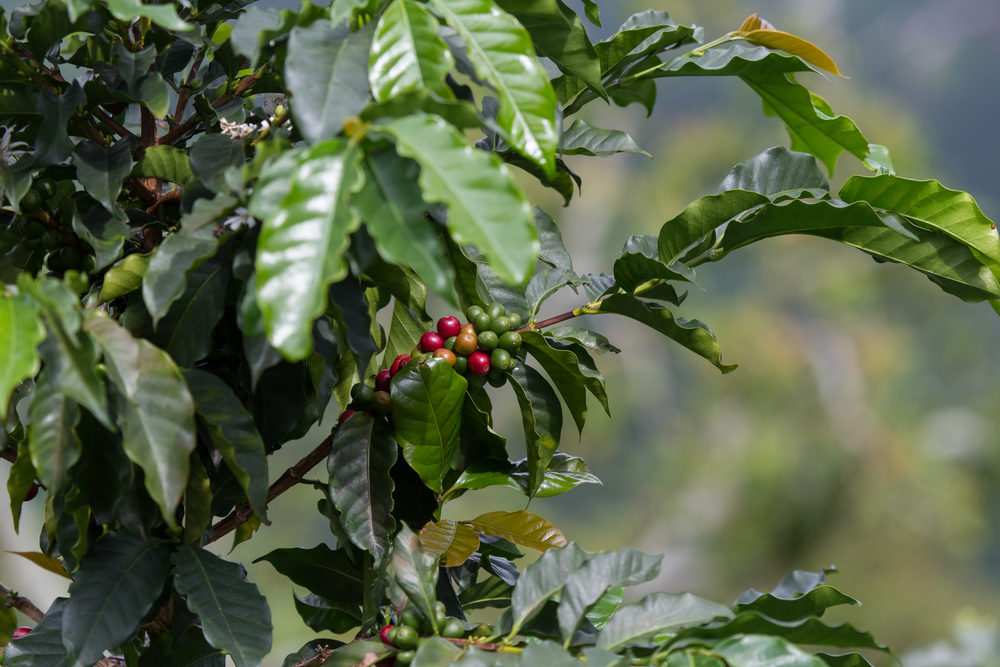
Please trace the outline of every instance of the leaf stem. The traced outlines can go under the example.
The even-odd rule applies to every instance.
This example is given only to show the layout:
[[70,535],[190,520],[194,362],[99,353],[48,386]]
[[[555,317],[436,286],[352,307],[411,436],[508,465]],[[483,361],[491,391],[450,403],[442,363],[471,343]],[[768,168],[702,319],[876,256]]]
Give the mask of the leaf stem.
[[4,604],[12,607],[19,611],[37,623],[42,619],[45,614],[27,598],[19,595],[0,583],[0,597],[4,599]]
[[93,116],[102,123],[121,137],[132,136],[134,139],[135,135],[109,115],[99,109],[95,109],[93,112]]
[[[214,108],[217,108],[240,96],[250,87],[258,81],[269,65],[265,64],[255,72],[246,78],[234,89],[232,93],[221,96],[210,105]],[[157,145],[170,145],[195,127],[201,119],[197,115],[192,117],[176,126],[157,140]]]

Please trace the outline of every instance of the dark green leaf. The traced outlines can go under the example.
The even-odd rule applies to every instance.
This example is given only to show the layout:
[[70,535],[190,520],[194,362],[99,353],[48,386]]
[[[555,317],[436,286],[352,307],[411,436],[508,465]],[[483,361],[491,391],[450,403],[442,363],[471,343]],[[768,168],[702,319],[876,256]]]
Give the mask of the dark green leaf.
[[576,120],[560,137],[560,152],[566,155],[584,155],[606,157],[620,153],[633,153],[651,156],[639,147],[627,133],[617,130],[605,130],[591,125],[582,120]]
[[572,270],[557,268],[544,270],[534,275],[525,288],[525,299],[529,307],[528,322],[534,322],[542,303],[566,285],[575,287],[580,284],[579,278]]
[[256,283],[255,274],[252,274],[244,284],[244,290],[240,302],[240,309],[237,315],[237,323],[242,332],[243,352],[250,371],[252,389],[255,390],[262,373],[277,364],[282,360],[281,354],[267,342],[263,317],[258,307],[256,299]]
[[777,73],[812,72],[813,68],[800,58],[761,46],[756,46],[744,41],[733,41],[708,50],[701,55],[697,55],[697,50],[677,57],[650,71],[643,73],[643,76],[652,78],[682,76],[741,76],[766,75]]
[[80,418],[79,408],[75,402],[55,390],[48,367],[37,378],[31,397],[30,418],[31,427],[28,436],[32,462],[42,484],[52,492],[62,491],[67,484],[69,470],[77,463],[82,453],[82,446],[76,431]]
[[839,655],[831,655],[824,653],[818,653],[814,655],[825,663],[833,667],[872,667],[871,663],[858,653],[854,653]]
[[599,333],[584,329],[576,329],[569,325],[562,325],[545,330],[544,335],[559,340],[578,344],[592,351],[602,355],[609,352],[620,353],[620,349],[611,344],[606,337]]
[[719,186],[719,194],[729,190],[739,190],[755,192],[770,197],[778,193],[806,189],[829,190],[829,183],[819,169],[813,156],[806,153],[797,153],[780,146],[764,151],[733,168]]
[[431,637],[422,643],[418,648],[412,664],[418,667],[447,667],[455,662],[463,654],[463,649],[440,637]]
[[690,205],[679,215],[665,223],[660,230],[658,242],[658,258],[661,263],[670,266],[701,239],[721,225],[743,212],[770,202],[767,197],[758,193],[739,190],[731,190],[716,195],[701,198]]
[[608,401],[603,379],[593,366],[592,361],[588,364],[580,358],[590,359],[585,350],[579,347],[573,349],[560,343],[554,343],[537,331],[523,331],[521,335],[524,346],[539,363],[553,381],[567,405],[581,434],[587,416],[586,393],[587,389],[596,396],[610,416]]
[[4,664],[8,667],[65,667],[69,656],[63,644],[63,615],[66,598],[56,598],[42,619],[32,630],[30,634],[11,641],[4,650]]
[[425,9],[423,5],[407,0],[394,0],[383,13],[379,20],[372,40],[368,74],[374,98],[379,103],[402,94],[411,93],[426,89],[445,99],[453,99],[453,94],[444,81],[445,77],[454,66],[454,59],[446,44],[438,35],[439,24],[432,14]]
[[624,587],[614,587],[607,590],[590,608],[584,618],[597,629],[603,628],[621,605],[624,600]]
[[223,316],[227,289],[230,277],[230,264],[218,258],[209,258],[190,273],[185,291],[159,322],[156,334],[149,337],[153,342],[170,354],[176,363],[183,367],[192,367],[210,353],[213,347],[212,332]]
[[544,606],[546,602],[562,590],[570,574],[582,566],[590,554],[575,543],[571,543],[564,548],[547,550],[537,561],[525,567],[512,593],[511,605],[513,624],[507,636],[509,640],[515,636],[523,625],[527,622]]
[[743,613],[728,621],[720,621],[700,627],[692,627],[678,634],[670,642],[675,643],[692,639],[718,639],[749,634],[765,634],[784,638],[794,643],[851,648],[862,648],[888,651],[887,647],[875,641],[870,632],[862,632],[848,623],[830,625],[814,617],[787,623],[773,620],[753,612]]
[[553,641],[544,640],[530,643],[526,646],[517,663],[518,667],[574,667],[583,664],[561,646]]
[[354,641],[335,649],[330,657],[324,664],[330,667],[354,667],[362,663],[369,655],[373,655],[377,658],[395,649],[380,642],[362,641]]
[[614,263],[614,274],[616,286],[629,293],[641,294],[650,298],[646,292],[655,289],[662,295],[664,287],[669,288],[667,300],[679,305],[681,300],[671,286],[663,285],[663,281],[693,281],[693,271],[676,262],[669,265],[659,260],[658,239],[652,235],[632,235],[626,242],[621,255]]
[[226,170],[233,167],[237,168],[242,167],[245,161],[244,154],[241,142],[221,134],[203,134],[192,145],[190,151],[190,168],[194,176],[198,178],[206,188],[215,192],[223,192],[228,188],[225,184],[225,174]]
[[729,638],[713,646],[711,652],[722,658],[729,667],[765,667],[777,664],[789,667],[823,667],[823,660],[802,651],[781,638],[757,636],[745,636]]
[[91,195],[119,220],[126,217],[123,210],[115,204],[121,190],[123,179],[128,176],[132,169],[131,152],[135,144],[134,137],[125,137],[106,150],[92,141],[82,141],[75,146],[73,162],[76,167],[77,178],[87,191]]
[[505,608],[510,606],[513,586],[496,577],[489,577],[483,581],[475,584],[464,590],[458,596],[463,609],[467,611],[485,608]]
[[517,312],[526,321],[529,310],[523,287],[509,284],[501,278],[491,265],[485,255],[474,246],[466,245],[461,248],[461,252],[464,258],[474,263],[475,269],[475,287],[478,299],[484,306],[495,301],[500,303],[504,306],[507,313]]
[[600,632],[596,646],[612,651],[616,651],[630,645],[644,643],[656,635],[688,626],[697,626],[718,617],[731,618],[732,614],[728,607],[696,597],[688,593],[681,595],[670,595],[663,593],[655,593],[645,597],[640,603],[622,606]]
[[553,189],[564,198],[564,206],[568,206],[574,194],[582,186],[582,180],[576,173],[571,170],[561,158],[556,158],[556,174],[551,178],[537,165],[512,150],[497,154],[505,163],[523,170],[540,181],[543,186]]
[[37,303],[25,294],[6,286],[0,296],[0,339],[4,340],[5,351],[4,360],[0,368],[0,420],[6,420],[9,402],[14,391],[23,381],[37,374],[41,365],[38,347],[45,337],[45,328],[39,318],[39,309]]
[[159,596],[169,571],[170,551],[164,542],[148,543],[127,533],[109,534],[97,541],[81,562],[81,566],[69,588],[69,599],[65,604],[63,614],[63,641],[75,665],[92,665],[103,656],[105,650],[117,647],[129,641],[137,632],[141,621]]
[[[576,457],[556,451],[546,471],[542,483],[534,495],[539,498],[553,497],[585,483],[601,483],[599,479],[590,472],[582,458]],[[527,458],[519,461],[515,464],[511,477],[521,488],[520,489],[525,495],[529,495],[529,465]]]
[[553,218],[536,206],[533,210],[535,223],[538,233],[540,245],[539,256],[542,260],[555,268],[573,270],[572,259],[563,242],[561,233]]
[[435,618],[434,608],[437,600],[436,587],[439,572],[437,555],[426,551],[422,548],[418,536],[404,522],[394,540],[389,571],[392,578],[426,619],[430,619],[435,635],[439,630]]
[[295,595],[295,607],[303,621],[308,627],[317,632],[327,631],[336,634],[343,634],[361,625],[361,609],[359,605],[345,604],[316,595],[310,595],[305,598],[301,598]]
[[541,485],[547,468],[551,461],[560,441],[562,425],[562,408],[556,395],[550,384],[537,371],[519,361],[510,372],[511,385],[514,389],[520,410],[526,441],[529,478],[529,497],[533,497]]
[[72,226],[73,231],[93,248],[98,270],[104,269],[121,257],[123,250],[123,241],[133,233],[127,225],[110,214],[101,206],[94,206],[83,216],[74,211]]
[[738,614],[747,611],[755,611],[779,621],[793,621],[812,615],[821,616],[826,609],[830,607],[844,604],[853,605],[859,602],[831,586],[825,585],[814,589],[803,595],[789,599],[785,599],[769,594],[763,594],[751,601],[742,603],[738,600],[733,609]]
[[378,348],[372,336],[372,317],[368,310],[369,306],[365,299],[362,286],[355,276],[348,277],[331,285],[329,289],[330,300],[340,311],[340,319],[347,332],[348,347],[354,355],[357,367],[361,376],[365,377],[365,371]]
[[15,534],[19,529],[19,521],[21,514],[21,507],[27,493],[36,479],[36,472],[31,461],[30,451],[27,441],[18,442],[17,449],[18,456],[10,468],[6,485],[10,501],[10,506]]
[[354,564],[343,549],[333,551],[323,543],[311,549],[277,549],[259,558],[253,562],[267,561],[280,573],[288,577],[294,583],[307,589],[311,592],[342,604],[360,604],[364,590],[363,574],[361,568]]
[[[211,482],[205,466],[197,452],[193,452],[190,459],[190,470],[184,497],[184,541],[201,546],[204,533],[212,523],[213,516],[212,507],[213,494],[211,488]],[[251,517],[259,521],[258,517]]]
[[183,639],[175,636],[181,632],[176,626],[173,632],[164,634],[152,640],[148,648],[142,652],[138,662],[138,667],[224,667],[226,656],[222,650],[212,647],[205,639],[200,627],[191,627],[183,632]]
[[180,546],[171,559],[177,592],[187,596],[187,604],[190,610],[199,616],[205,638],[213,647],[225,650],[240,667],[258,667],[271,648],[271,614],[265,598],[259,593],[257,586],[248,582],[244,568],[239,564],[227,562],[204,550],[185,544]]

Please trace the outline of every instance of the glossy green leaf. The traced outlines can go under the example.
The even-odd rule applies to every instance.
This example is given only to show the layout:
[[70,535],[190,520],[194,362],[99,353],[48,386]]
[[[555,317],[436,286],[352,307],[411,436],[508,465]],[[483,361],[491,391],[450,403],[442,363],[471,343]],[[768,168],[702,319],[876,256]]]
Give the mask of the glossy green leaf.
[[421,167],[419,183],[426,201],[447,203],[449,207],[447,222],[453,239],[460,244],[474,244],[480,248],[503,279],[514,284],[522,282],[529,274],[533,266],[538,245],[530,207],[524,195],[514,183],[509,172],[494,155],[472,150],[464,138],[442,120],[421,114],[395,120],[381,128],[395,139],[399,154],[416,160]]
[[[542,483],[535,493],[534,497],[543,498],[555,496],[570,490],[582,484],[592,483],[601,484],[600,480],[590,472],[582,458],[576,457],[557,451],[546,469]],[[516,463],[510,476],[518,484],[525,495],[529,495],[529,467],[527,458]]]
[[540,259],[555,268],[573,269],[572,259],[563,242],[561,232],[552,217],[536,206],[533,210],[535,223],[538,233],[540,246],[539,253]]
[[696,626],[719,617],[732,618],[732,613],[728,607],[694,596],[688,593],[681,595],[670,595],[663,593],[655,593],[645,597],[641,602],[621,607],[601,631],[597,641],[597,646],[611,651],[616,651],[627,646],[644,642],[658,634],[689,626]]
[[616,552],[605,552],[590,556],[581,567],[570,574],[563,587],[558,610],[559,627],[564,637],[571,637],[588,611],[604,594],[610,588],[630,586],[647,582],[658,576],[663,555],[653,556],[628,548],[623,548]]
[[548,520],[524,510],[514,512],[498,511],[485,513],[471,520],[471,525],[477,530],[487,535],[493,535],[523,546],[539,551],[544,551],[565,546],[567,542],[561,531]]
[[248,57],[251,68],[256,68],[263,49],[286,35],[296,26],[307,26],[316,21],[326,19],[327,15],[325,9],[304,1],[297,11],[287,9],[279,11],[273,8],[264,9],[254,6],[249,6],[233,25],[229,40],[235,52]]
[[124,211],[115,204],[122,187],[122,183],[132,170],[132,161],[131,152],[135,144],[135,138],[130,137],[121,139],[107,150],[92,141],[80,141],[74,150],[73,164],[75,165],[77,178],[89,194],[102,204],[106,210],[119,219],[125,219]]
[[779,193],[806,189],[829,190],[829,183],[818,167],[815,159],[812,155],[791,151],[784,147],[778,146],[766,150],[746,161],[735,166],[724,179],[719,188],[719,194],[732,190],[740,190],[754,192],[770,197]]
[[263,372],[279,363],[282,359],[280,352],[271,346],[267,340],[263,318],[256,301],[256,276],[252,274],[244,284],[244,290],[240,302],[240,307],[237,317],[237,323],[242,333],[243,352],[250,372],[252,390],[256,390],[257,384]]
[[598,27],[602,27],[602,24],[600,14],[600,8],[595,0],[582,0],[585,8],[585,14],[590,22]]
[[562,427],[562,408],[553,388],[539,372],[519,361],[509,373],[520,411],[525,435],[529,473],[529,498],[541,487],[545,472],[559,444]]
[[712,653],[722,658],[729,667],[764,667],[778,664],[789,667],[822,667],[826,664],[818,658],[799,649],[781,638],[760,636],[742,636],[729,638],[713,646]]
[[505,608],[510,606],[513,587],[496,577],[489,577],[483,581],[475,584],[464,590],[458,596],[463,609],[467,611],[485,608]]
[[625,70],[628,66],[649,56],[696,40],[697,32],[694,28],[676,24],[665,11],[647,10],[632,15],[625,21],[614,35],[607,40],[600,42],[596,46],[602,62],[602,71],[605,76]]
[[575,543],[570,543],[563,548],[549,549],[535,562],[525,567],[514,588],[511,599],[512,625],[507,637],[511,640],[524,625],[544,606],[546,602],[562,590],[570,574],[582,566],[590,554]]
[[798,57],[774,51],[762,46],[756,46],[744,41],[734,41],[709,49],[700,55],[698,49],[672,59],[661,65],[641,73],[643,77],[653,78],[683,76],[748,76],[815,71],[810,65]]
[[396,299],[393,303],[392,316],[385,353],[383,357],[383,366],[390,365],[399,355],[404,354],[408,355],[418,344],[420,337],[428,330],[417,322],[403,302]]
[[103,281],[98,297],[99,304],[105,303],[134,291],[142,286],[143,279],[151,259],[151,254],[140,254],[136,253],[127,256],[115,264],[105,273]]
[[332,138],[342,133],[344,120],[360,113],[369,101],[367,68],[373,27],[369,26],[353,33],[347,25],[332,27],[324,21],[317,21],[307,27],[295,27],[290,34],[284,75],[292,98],[291,109],[296,126],[311,145]]
[[463,654],[463,649],[440,637],[431,637],[419,645],[412,663],[417,667],[447,667],[455,662]]
[[183,373],[184,379],[195,403],[198,416],[203,420],[207,427],[208,434],[246,495],[255,514],[269,525],[266,510],[269,479],[265,445],[254,424],[252,417],[227,384],[218,377],[202,370],[186,369]]
[[651,157],[647,152],[641,149],[627,133],[617,130],[607,130],[596,127],[582,120],[576,120],[560,137],[560,153],[567,155],[584,155],[602,157],[607,157],[620,153],[629,153],[642,154]]
[[507,460],[506,439],[494,431],[491,413],[492,407],[486,390],[467,392],[463,405],[463,414],[459,448],[452,463],[453,469],[462,470],[469,464],[485,459]]
[[445,77],[454,66],[454,59],[446,44],[438,35],[439,23],[424,6],[410,0],[394,0],[381,15],[372,40],[368,72],[369,81],[376,102],[382,102],[399,95],[427,89],[445,100],[454,98],[452,91],[444,82]]
[[10,507],[15,534],[19,531],[19,522],[22,506],[27,493],[36,479],[36,473],[32,463],[27,441],[23,441],[17,444],[18,457],[10,467],[6,484],[7,491],[10,499]]
[[584,664],[556,642],[543,640],[528,644],[524,649],[517,663],[518,667],[572,667]]
[[529,309],[524,287],[506,282],[497,272],[483,253],[476,246],[467,245],[460,248],[464,259],[471,261],[475,267],[475,288],[478,299],[484,306],[494,302],[499,302],[504,306],[507,313],[517,312],[525,321],[528,317]]
[[765,634],[784,638],[794,643],[849,648],[863,648],[889,652],[887,647],[875,641],[871,633],[858,630],[853,625],[846,623],[830,625],[814,617],[787,623],[773,620],[753,612],[740,614],[728,621],[720,621],[700,627],[690,627],[679,634],[670,641],[678,642],[690,639],[718,639],[749,634]]
[[391,427],[383,417],[360,414],[349,419],[336,429],[328,462],[330,496],[340,515],[340,522],[352,543],[372,553],[375,563],[381,563],[390,545],[390,540],[396,524],[391,515],[394,485],[388,473],[397,460],[397,447]]
[[211,646],[205,639],[202,630],[195,625],[183,632],[183,638],[175,637],[182,632],[178,629],[164,634],[151,640],[148,648],[139,656],[138,667],[225,667],[226,655],[222,650]]
[[177,364],[183,367],[192,367],[211,353],[213,347],[212,332],[224,315],[226,294],[230,277],[230,264],[215,258],[209,258],[191,272],[184,293],[171,305],[169,310],[159,322],[157,332],[149,337],[152,342],[167,352]]
[[75,402],[57,391],[51,379],[50,371],[46,368],[38,378],[31,396],[30,418],[31,424],[28,437],[32,463],[42,484],[53,492],[63,491],[68,482],[69,471],[79,460],[82,453],[82,446],[76,431],[80,418],[79,408]]
[[658,257],[660,262],[669,266],[682,257],[684,253],[701,239],[726,222],[746,211],[769,202],[767,197],[759,193],[740,190],[729,190],[716,195],[700,198],[688,206],[682,213],[665,223],[661,228],[658,240]]
[[813,615],[821,617],[827,608],[845,604],[850,605],[859,604],[857,600],[844,594],[832,586],[822,585],[803,594],[788,598],[780,597],[768,593],[762,594],[755,599],[744,601],[746,596],[742,596],[732,608],[737,614],[747,611],[755,611],[776,620],[790,622]]
[[448,362],[442,359],[434,359],[423,363],[408,365],[397,373],[391,380],[392,416],[396,438],[403,450],[404,458],[429,488],[437,492],[442,492],[442,481],[449,468],[453,453],[458,443],[464,397],[469,383],[454,371]]
[[658,239],[652,235],[633,235],[628,238],[619,258],[615,260],[613,269],[616,287],[630,294],[640,294],[647,298],[656,298],[680,305],[681,299],[672,286],[663,283],[666,281],[693,281],[693,272],[683,265],[675,262],[669,265],[659,260]]
[[587,612],[584,617],[587,621],[597,629],[602,629],[613,616],[624,600],[624,587],[614,587],[607,590],[590,608]]
[[559,290],[567,286],[576,286],[580,284],[578,276],[571,270],[557,268],[553,269],[546,269],[534,275],[525,288],[524,296],[529,308],[528,321],[534,321],[542,304]]
[[461,565],[465,562],[478,550],[480,543],[479,536],[475,529],[465,524],[460,524],[450,520],[444,520],[435,522],[429,522],[423,527],[418,535],[420,543],[424,550],[439,555],[441,567],[456,567]]
[[339,603],[348,603],[360,605],[364,591],[364,583],[362,569],[351,560],[344,549],[332,550],[323,543],[311,549],[291,548],[276,549],[259,558],[253,562],[267,561],[280,573],[287,577],[294,583],[307,589],[311,592]]
[[374,312],[370,311],[370,305],[365,296],[365,289],[354,275],[348,277],[329,286],[329,295],[334,316],[346,330],[346,338],[347,346],[354,355],[357,368],[362,377],[366,377],[370,362],[383,342],[374,340],[373,335],[379,335],[380,331],[375,324],[373,327]]
[[117,647],[129,641],[137,632],[142,618],[153,606],[160,594],[169,571],[170,551],[164,542],[149,543],[125,532],[106,536],[95,543],[81,562],[81,566],[69,588],[69,598],[63,609],[63,641],[69,653],[67,664],[82,667],[92,665],[102,657],[105,650]]
[[734,364],[723,364],[721,358],[721,349],[713,333],[705,324],[697,320],[687,320],[673,315],[668,309],[659,307],[624,294],[615,294],[599,302],[599,312],[623,315],[650,327],[708,360],[724,373],[732,372],[738,366]]
[[432,4],[443,16],[446,23],[457,31],[467,47],[468,53],[478,75],[496,88],[501,102],[497,121],[514,149],[543,168],[550,178],[555,175],[555,153],[558,141],[558,128],[556,124],[556,98],[544,70],[536,58],[531,37],[521,24],[509,14],[499,9],[492,0],[431,0]]
[[337,634],[343,634],[361,625],[361,609],[359,605],[344,604],[315,595],[310,595],[304,598],[295,595],[295,608],[306,625],[316,632],[328,631]]
[[178,15],[175,7],[171,5],[144,5],[138,0],[107,0],[108,8],[115,18],[127,22],[140,17],[147,18],[156,24],[167,30],[178,31],[185,31],[193,28],[193,26],[181,20]]
[[41,366],[38,347],[45,337],[45,328],[39,317],[39,309],[37,303],[25,294],[6,287],[0,297],[0,340],[5,341],[0,361],[0,420],[6,420],[8,406],[14,390],[25,380],[37,374]]
[[434,610],[437,599],[436,588],[439,572],[437,554],[424,550],[416,533],[403,522],[394,540],[389,570],[394,582],[399,586],[425,618],[429,620],[435,633],[439,631],[435,618]]
[[258,667],[271,648],[272,640],[271,614],[265,598],[259,592],[257,586],[247,581],[244,568],[236,563],[229,563],[206,551],[186,544],[180,546],[171,559],[177,592],[186,595],[188,609],[199,616],[205,638],[213,647],[225,650],[239,667]]
[[93,248],[98,270],[104,269],[119,259],[123,252],[123,241],[133,233],[126,224],[105,211],[102,206],[95,206],[82,217],[78,212],[73,214],[72,230]]
[[328,286],[346,276],[347,268],[342,256],[349,243],[349,234],[358,228],[360,221],[346,205],[347,195],[359,191],[363,183],[359,150],[340,141],[329,141],[314,147],[293,175],[292,187],[280,209],[264,222],[258,241],[256,272],[257,301],[264,318],[269,341],[289,360],[299,360],[308,356],[312,342],[311,325],[326,309]]
[[425,216],[429,206],[423,201],[418,183],[419,167],[414,161],[399,157],[393,150],[383,149],[367,153],[365,164],[365,184],[361,191],[351,197],[351,203],[357,210],[375,241],[379,252],[386,261],[411,266],[429,288],[449,300],[453,299],[451,285],[455,274],[447,260],[439,234]]
[[[190,470],[183,500],[184,506],[184,541],[201,547],[203,534],[211,525],[213,517],[212,506],[213,495],[211,488],[211,482],[205,466],[197,452],[190,457]],[[251,523],[247,521],[238,528]]]
[[589,350],[601,355],[611,352],[620,353],[620,349],[611,344],[605,336],[596,332],[584,329],[577,329],[569,325],[562,325],[547,329],[542,333],[546,336],[561,341],[578,344]]
[[56,598],[41,620],[28,635],[12,640],[4,649],[4,666],[9,667],[67,667],[68,653],[63,643],[63,615],[66,598]]
[[96,338],[102,349],[109,376],[118,389],[117,412],[124,436],[123,446],[128,457],[144,470],[146,487],[168,524],[175,526],[175,511],[186,486],[189,467],[189,456],[195,447],[194,403],[179,370],[168,355],[145,340],[133,338],[128,331],[109,318],[90,316],[85,323],[86,330]]
[[[193,176],[188,155],[183,151],[172,146],[164,145],[155,145],[146,147],[141,158],[133,166],[128,176],[136,178],[154,178],[184,185]],[[205,200],[199,199],[194,205],[209,203]]]
[[872,664],[864,657],[858,653],[854,653],[838,655],[832,655],[820,652],[814,655],[830,667],[872,667]]
[[345,645],[338,647],[324,664],[330,667],[354,667],[361,664],[372,654],[377,659],[395,649],[377,641],[354,641]]

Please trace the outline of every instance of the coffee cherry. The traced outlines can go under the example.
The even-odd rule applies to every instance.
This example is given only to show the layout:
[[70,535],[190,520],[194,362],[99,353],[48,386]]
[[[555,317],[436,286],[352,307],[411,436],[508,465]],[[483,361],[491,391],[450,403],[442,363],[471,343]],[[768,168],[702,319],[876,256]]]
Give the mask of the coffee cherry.
[[56,193],[56,185],[54,180],[48,178],[44,178],[35,181],[30,188],[37,192],[45,200],[51,199]]
[[433,353],[434,357],[446,360],[453,368],[456,364],[457,358],[454,352],[444,348],[440,348]]
[[75,269],[79,267],[81,258],[81,254],[75,247],[69,246],[64,246],[59,252],[60,259],[67,269]]
[[358,410],[365,410],[370,406],[374,393],[374,389],[369,385],[362,383],[358,383],[351,388],[350,395],[352,400],[351,404]]
[[487,380],[490,385],[495,388],[499,388],[503,386],[506,382],[507,378],[506,374],[500,371],[495,375],[491,369],[491,373],[487,376]]
[[408,607],[402,611],[400,615],[400,623],[411,628],[416,629],[422,625],[422,616],[414,607]]
[[509,369],[512,363],[512,359],[510,354],[508,351],[501,349],[496,349],[490,355],[491,364],[494,368],[498,368],[502,371]]
[[381,629],[379,634],[380,640],[383,644],[388,645],[393,645],[393,643],[390,639],[390,634],[391,630],[393,630],[395,626],[391,625],[386,625]]
[[36,238],[25,237],[20,241],[20,245],[30,250],[34,250],[40,246],[40,239]]
[[476,317],[473,323],[477,333],[480,333],[489,329],[492,319],[487,313],[482,313]]
[[490,358],[483,352],[477,351],[469,355],[468,368],[474,375],[485,376],[490,370]]
[[439,610],[435,610],[435,623],[440,631],[447,623],[447,619],[446,612]]
[[481,307],[473,305],[468,308],[466,312],[468,322],[473,322],[478,315],[484,312],[484,311]]
[[474,334],[461,334],[456,339],[453,351],[458,355],[468,356],[473,353],[478,345],[478,337]]
[[456,361],[453,367],[456,372],[463,375],[467,372],[468,364],[468,357],[461,355],[456,355]]
[[487,377],[473,374],[469,373],[466,377],[468,382],[468,386],[470,390],[480,389],[486,385],[487,381]]
[[352,409],[348,409],[343,412],[338,419],[338,425],[342,424],[353,415],[357,413],[357,411]]
[[499,347],[512,353],[516,352],[520,349],[522,342],[520,334],[514,331],[508,331],[508,332],[499,337]]
[[507,332],[510,328],[510,322],[508,317],[504,316],[499,316],[492,321],[490,329],[499,336]]
[[66,268],[60,259],[59,253],[51,252],[46,255],[44,262],[50,271],[58,272],[62,271]]
[[62,244],[62,234],[56,230],[50,229],[51,230],[44,231],[40,238],[42,246],[49,251],[59,248]]
[[98,266],[96,256],[87,254],[83,257],[80,264],[80,270],[86,273],[91,274],[97,271]]
[[402,651],[396,654],[395,659],[395,665],[407,665],[411,664],[415,657],[416,651],[414,650],[405,650],[407,651]]
[[453,351],[454,349],[454,344],[456,340],[457,335],[445,339],[443,347],[445,349]]
[[384,370],[380,370],[375,379],[375,390],[389,392],[390,388],[391,374],[390,370],[386,369]]
[[29,221],[25,220],[26,224],[22,232],[27,238],[38,239],[45,233],[46,229],[42,223],[36,220]]
[[496,333],[488,330],[479,334],[478,339],[478,344],[481,349],[487,352],[491,352],[497,348],[499,344],[499,339]]
[[404,366],[412,358],[408,355],[402,354],[397,356],[392,365],[390,369],[390,376],[395,376],[399,369]]
[[441,637],[458,639],[463,637],[465,633],[465,628],[461,621],[454,619],[449,619],[445,624],[441,632]]
[[391,410],[391,397],[389,392],[379,391],[374,393],[371,403],[372,412],[382,415],[388,414]]
[[461,325],[460,321],[456,317],[448,316],[438,320],[437,327],[437,331],[443,339],[456,336],[460,333]]
[[498,302],[494,302],[489,305],[486,312],[489,316],[491,321],[496,318],[500,316],[506,315],[506,312],[504,306]]
[[421,337],[419,347],[424,352],[432,352],[444,346],[444,340],[441,335],[430,330]]
[[395,642],[398,647],[402,649],[412,649],[416,647],[418,642],[419,636],[417,631],[415,628],[408,625],[401,625],[397,630],[395,638]]
[[517,313],[508,313],[507,316],[510,323],[510,330],[518,329],[521,325],[521,316]]
[[470,323],[469,324],[463,325],[460,331],[460,335],[463,334],[470,334],[474,335],[478,332],[476,332],[474,324]]
[[37,192],[33,190],[29,190],[22,198],[20,204],[20,210],[24,213],[33,213],[39,209],[43,202],[41,195]]
[[37,483],[33,481],[26,494],[23,502],[28,502],[32,500],[37,496],[39,491],[39,487]]
[[21,626],[16,628],[12,634],[12,639],[17,639],[25,636],[29,634],[33,629],[25,626]]

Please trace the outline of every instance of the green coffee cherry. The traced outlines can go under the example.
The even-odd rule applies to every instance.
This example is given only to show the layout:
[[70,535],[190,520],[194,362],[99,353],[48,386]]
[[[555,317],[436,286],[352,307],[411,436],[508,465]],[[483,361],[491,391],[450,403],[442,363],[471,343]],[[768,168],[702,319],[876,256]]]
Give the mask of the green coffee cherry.
[[444,342],[444,348],[450,351],[454,351],[454,347],[457,336],[453,336],[448,338]]
[[92,274],[97,271],[97,261],[95,255],[85,255],[82,259],[80,265],[80,270],[89,274]]
[[41,195],[37,192],[33,190],[29,190],[22,198],[20,204],[20,210],[24,213],[28,214],[33,213],[39,209],[43,202]]
[[400,623],[414,629],[419,628],[422,624],[422,616],[414,607],[408,607],[402,611],[400,615]]
[[62,262],[57,252],[49,252],[46,256],[44,261],[49,270],[57,272],[62,271],[66,268]]
[[485,386],[487,380],[486,376],[482,376],[473,374],[469,374],[466,378],[468,382],[469,389],[472,390],[476,389],[480,389]]
[[508,313],[507,316],[509,320],[510,324],[510,330],[518,329],[521,325],[521,316],[517,313]]
[[48,178],[44,178],[35,181],[30,188],[35,191],[45,200],[52,198],[56,193],[56,185],[54,180]]
[[487,352],[491,352],[498,348],[499,343],[499,339],[496,333],[488,330],[481,332],[478,336],[478,344],[481,349]]
[[435,624],[440,632],[441,628],[442,629],[447,622],[447,614],[443,611],[435,610]]
[[500,316],[506,315],[506,312],[504,306],[498,302],[494,302],[489,305],[486,312],[490,317],[491,321],[496,318]]
[[466,312],[468,322],[473,322],[477,316],[484,312],[482,308],[478,306],[473,305],[468,308]]
[[487,380],[490,385],[495,388],[500,388],[506,383],[507,379],[507,375],[500,370],[497,375],[494,375],[492,369],[490,373],[487,377]]
[[34,250],[40,246],[40,239],[28,237],[24,237],[19,244],[30,250]]
[[64,246],[59,252],[59,258],[66,269],[75,269],[80,266],[81,256],[80,252],[75,247],[69,246]]
[[24,231],[25,236],[29,238],[38,239],[45,233],[46,229],[42,223],[36,220],[28,222]]
[[52,229],[44,231],[40,238],[42,246],[47,250],[55,250],[62,246],[62,235],[59,231]]
[[512,358],[509,352],[503,349],[498,348],[491,353],[491,368],[497,368],[503,371],[508,370],[512,364]]
[[395,638],[395,645],[402,649],[412,649],[416,647],[419,639],[419,635],[416,629],[408,625],[403,625],[398,627]]
[[497,334],[499,336],[505,334],[510,328],[510,321],[508,317],[504,316],[500,316],[492,320],[490,330]]
[[513,331],[508,331],[508,332],[499,337],[499,347],[511,353],[515,353],[520,349],[522,342],[520,334]]
[[405,650],[407,651],[402,651],[396,654],[395,659],[395,665],[409,665],[414,660],[416,651],[412,650]]
[[461,355],[456,355],[456,362],[454,366],[454,371],[462,375],[463,375],[467,372],[468,366],[468,357]]
[[465,628],[461,621],[454,619],[448,619],[441,631],[441,637],[458,639],[463,637],[465,633]]
[[473,322],[476,332],[479,333],[487,331],[492,323],[492,319],[488,313],[481,313],[475,317]]
[[352,404],[356,406],[355,409],[363,410],[368,408],[371,404],[375,392],[374,388],[364,383],[358,383],[352,387],[350,394],[352,400]]

